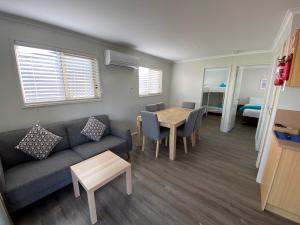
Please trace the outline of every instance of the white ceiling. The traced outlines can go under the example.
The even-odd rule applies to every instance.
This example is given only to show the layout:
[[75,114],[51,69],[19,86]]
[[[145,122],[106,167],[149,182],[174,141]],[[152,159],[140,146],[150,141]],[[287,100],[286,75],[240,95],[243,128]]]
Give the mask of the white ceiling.
[[0,0],[0,11],[30,18],[113,42],[125,44],[147,53],[172,60],[179,60],[230,54],[235,50],[246,51],[270,50],[285,13],[288,9],[300,6],[300,0],[87,0]]

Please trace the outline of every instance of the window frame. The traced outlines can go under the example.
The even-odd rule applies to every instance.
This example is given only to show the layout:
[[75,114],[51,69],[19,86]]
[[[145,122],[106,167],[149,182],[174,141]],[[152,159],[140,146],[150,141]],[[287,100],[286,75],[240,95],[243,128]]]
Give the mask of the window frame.
[[[11,40],[11,48],[13,53],[15,66],[17,75],[19,92],[22,103],[22,108],[24,109],[28,108],[32,108],[48,106],[62,105],[71,104],[81,103],[96,102],[102,101],[103,92],[100,66],[99,65],[99,60],[97,55],[75,50],[71,50],[63,48],[51,46],[44,44],[36,44],[28,42],[21,41],[15,40]],[[98,85],[99,89],[99,97],[76,99],[67,99],[60,101],[50,101],[44,102],[26,103],[25,98],[20,70],[16,52],[16,45],[27,47],[36,48],[44,49],[42,50],[56,51],[76,56],[80,56],[90,58],[96,60],[96,81]]]
[[[150,67],[148,66],[140,65],[138,69],[138,96],[141,98],[148,97],[152,97],[159,96],[163,95],[163,70],[159,68]],[[161,92],[159,93],[154,94],[140,95],[140,91],[139,78],[140,78],[139,75],[139,68],[141,67],[146,68],[152,70],[160,71],[161,73]]]

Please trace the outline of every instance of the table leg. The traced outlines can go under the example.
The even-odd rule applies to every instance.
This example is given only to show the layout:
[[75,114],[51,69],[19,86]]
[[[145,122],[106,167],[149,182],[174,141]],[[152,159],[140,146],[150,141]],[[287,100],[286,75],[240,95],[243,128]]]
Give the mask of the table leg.
[[176,156],[176,145],[177,131],[177,127],[175,126],[171,126],[170,129],[169,147],[169,156],[170,160],[175,160]]
[[141,145],[141,143],[142,139],[141,141],[142,135],[142,123],[139,119],[138,117],[137,119],[137,140],[138,138],[137,142],[137,146],[140,147]]
[[127,194],[130,195],[132,194],[132,180],[131,169],[131,165],[126,171],[126,186]]
[[94,192],[92,191],[88,191],[87,193],[88,201],[90,216],[91,223],[94,224],[97,222],[97,218],[96,209],[95,201]]
[[72,179],[73,184],[74,194],[76,198],[80,196],[79,184],[77,176],[71,171]]

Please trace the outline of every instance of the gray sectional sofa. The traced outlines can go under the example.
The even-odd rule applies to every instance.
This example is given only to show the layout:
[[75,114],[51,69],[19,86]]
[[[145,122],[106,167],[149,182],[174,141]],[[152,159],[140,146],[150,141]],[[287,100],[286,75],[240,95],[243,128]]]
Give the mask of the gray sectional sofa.
[[46,160],[37,160],[14,148],[28,132],[31,128],[0,133],[0,190],[4,195],[9,210],[15,211],[32,203],[57,190],[71,183],[71,176],[69,167],[85,159],[89,158],[109,149],[119,155],[129,154],[129,152],[132,148],[132,137],[129,129],[125,128],[110,120],[107,115],[94,116],[102,122],[107,125],[105,132],[102,138],[99,142],[94,142],[89,139],[80,133],[89,118],[85,118],[43,126],[48,130],[57,135],[63,137],[62,141],[56,146]]

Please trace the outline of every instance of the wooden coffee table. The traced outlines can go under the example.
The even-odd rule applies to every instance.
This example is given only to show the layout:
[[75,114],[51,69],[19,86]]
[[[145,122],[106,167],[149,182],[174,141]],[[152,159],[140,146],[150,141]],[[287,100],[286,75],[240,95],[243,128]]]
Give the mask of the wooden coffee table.
[[132,194],[131,164],[121,158],[108,150],[105,152],[93,157],[83,161],[70,167],[71,170],[74,192],[76,198],[80,196],[79,183],[83,186],[87,193],[88,201],[91,223],[94,224],[97,222],[97,218],[95,201],[94,192],[101,187],[115,178],[124,173],[126,173],[126,186],[128,195]]

